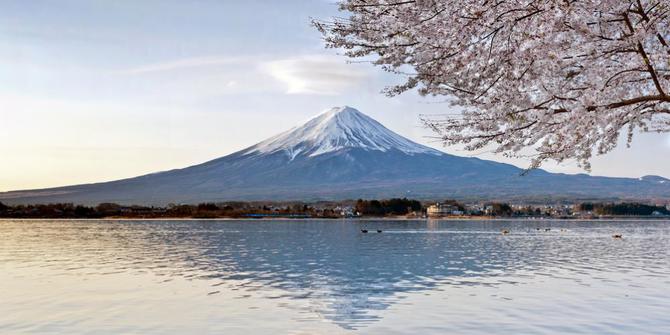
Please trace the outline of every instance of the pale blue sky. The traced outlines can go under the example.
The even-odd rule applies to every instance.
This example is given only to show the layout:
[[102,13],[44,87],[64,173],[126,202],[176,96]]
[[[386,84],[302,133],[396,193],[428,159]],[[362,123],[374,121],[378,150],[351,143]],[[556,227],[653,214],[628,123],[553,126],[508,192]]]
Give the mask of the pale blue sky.
[[[448,105],[412,93],[390,99],[379,93],[384,86],[401,80],[367,64],[350,64],[334,50],[324,50],[319,34],[309,25],[309,17],[324,18],[340,14],[331,1],[95,1],[18,1],[0,0],[0,179],[0,191],[110,180],[195,164],[237,151],[302,122],[331,106],[350,105],[373,117],[391,129],[418,142],[440,148],[440,144],[429,138],[432,134],[420,126],[418,114],[433,114],[448,111]],[[670,139],[665,133],[638,136],[631,149],[622,146],[612,154],[593,160],[593,174],[636,177],[648,174],[670,175]],[[509,162],[525,167],[526,161],[505,159],[483,152],[474,154],[454,148],[441,148],[450,153]],[[549,164],[544,167],[552,171],[579,173],[580,169],[570,163],[561,165]]]

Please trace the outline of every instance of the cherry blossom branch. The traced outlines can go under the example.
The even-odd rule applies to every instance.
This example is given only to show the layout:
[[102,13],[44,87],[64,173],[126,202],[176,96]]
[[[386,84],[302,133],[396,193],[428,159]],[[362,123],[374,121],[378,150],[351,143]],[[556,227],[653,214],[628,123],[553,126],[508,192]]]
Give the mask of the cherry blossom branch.
[[448,96],[452,109],[460,110],[461,114],[440,119],[421,119],[446,145],[464,144],[466,149],[477,150],[489,145],[496,152],[511,156],[525,154],[528,149],[538,152],[532,163],[533,168],[548,159],[556,160],[575,159],[588,170],[591,155],[606,153],[615,147],[624,128],[629,142],[636,131],[670,131],[670,46],[670,4],[663,0],[593,0],[571,1],[562,0],[522,1],[418,0],[413,1],[365,0],[343,0],[339,7],[350,14],[347,19],[335,19],[329,22],[314,21],[314,25],[322,32],[327,46],[344,49],[347,56],[373,58],[372,63],[392,73],[405,76],[405,83],[385,89],[389,96],[416,89],[421,95]]

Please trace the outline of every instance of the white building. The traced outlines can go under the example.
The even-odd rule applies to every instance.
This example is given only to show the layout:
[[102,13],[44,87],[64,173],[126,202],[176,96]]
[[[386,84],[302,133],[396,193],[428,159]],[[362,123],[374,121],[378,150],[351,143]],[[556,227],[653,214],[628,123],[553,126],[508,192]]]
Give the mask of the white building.
[[438,216],[457,215],[461,215],[465,214],[457,206],[438,203],[432,205],[427,208],[427,216]]

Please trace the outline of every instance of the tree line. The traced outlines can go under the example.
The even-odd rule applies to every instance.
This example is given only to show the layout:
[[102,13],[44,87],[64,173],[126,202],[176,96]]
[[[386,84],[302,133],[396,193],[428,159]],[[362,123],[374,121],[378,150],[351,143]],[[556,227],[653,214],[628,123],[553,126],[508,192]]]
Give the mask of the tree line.
[[95,206],[78,205],[70,203],[35,204],[23,205],[7,205],[0,202],[0,217],[11,218],[157,218],[252,218],[275,217],[326,218],[337,218],[364,215],[369,216],[404,215],[413,212],[421,212],[423,207],[420,201],[405,199],[389,199],[387,200],[360,200],[354,204],[350,201],[341,203],[311,204],[299,202],[289,203],[268,203],[240,202],[185,204],[171,204],[165,207],[155,206],[141,206],[137,205],[127,206],[114,203],[102,203]]
[[578,210],[585,212],[591,212],[597,215],[626,216],[648,216],[657,213],[663,215],[670,215],[670,211],[666,207],[636,203],[611,203],[607,204],[597,203],[583,203],[578,206]]
[[423,209],[421,202],[417,200],[413,200],[405,198],[392,198],[394,199],[382,200],[366,200],[360,199],[356,202],[355,211],[363,215],[375,216],[398,215],[406,215],[412,212],[421,212]]
[[406,215],[410,213],[423,213],[424,207],[420,201],[403,198],[395,198],[380,200],[366,200],[360,199],[354,203],[350,201],[341,203],[311,204],[298,202],[292,203],[264,203],[240,202],[185,204],[171,204],[165,207],[132,205],[126,206],[114,203],[102,203],[95,206],[78,205],[70,203],[35,204],[25,205],[7,205],[0,202],[0,217],[11,218],[158,218],[233,218],[292,217],[315,218],[335,218],[359,216],[377,216]]
[[[132,205],[126,206],[113,203],[102,203],[95,206],[88,206],[65,203],[19,205],[8,205],[0,202],[0,218],[181,218],[252,218],[275,217],[320,218],[336,218],[362,216],[377,217],[411,215],[416,217],[426,215],[426,205],[418,200],[404,198],[369,200],[359,199],[355,201],[308,203],[297,202],[285,203],[231,202],[221,203],[179,204],[171,204],[165,207]],[[446,200],[441,204],[452,206],[468,216],[521,217],[568,217],[574,214],[588,214],[606,216],[633,216],[670,215],[670,211],[666,207],[639,203],[581,203],[571,208],[563,207],[560,211],[550,206],[512,206],[507,203],[491,202],[480,205],[466,205],[453,200]]]
[[13,218],[112,218],[116,217],[125,218],[214,218],[222,217],[241,218],[252,215],[263,216],[282,216],[291,217],[295,216],[324,218],[339,217],[339,213],[331,208],[317,208],[304,204],[286,204],[281,206],[268,204],[257,204],[242,202],[235,202],[219,204],[213,203],[201,203],[196,205],[184,204],[172,204],[165,207],[132,205],[126,206],[113,203],[102,203],[96,206],[88,206],[65,203],[19,205],[11,206],[0,203],[0,217]]

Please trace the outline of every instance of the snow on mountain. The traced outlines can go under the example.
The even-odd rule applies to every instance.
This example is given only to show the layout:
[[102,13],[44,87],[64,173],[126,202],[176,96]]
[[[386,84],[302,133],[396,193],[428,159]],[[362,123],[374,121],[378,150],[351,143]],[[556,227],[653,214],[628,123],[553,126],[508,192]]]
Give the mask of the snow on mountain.
[[418,144],[391,131],[378,122],[352,107],[344,106],[330,109],[310,120],[301,126],[297,127],[261,142],[245,151],[246,154],[265,154],[283,151],[292,159],[298,156],[313,157],[347,148],[357,148],[372,151],[382,151],[397,150],[409,155],[420,154],[443,155],[440,151]]

